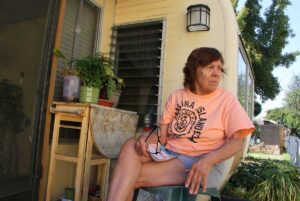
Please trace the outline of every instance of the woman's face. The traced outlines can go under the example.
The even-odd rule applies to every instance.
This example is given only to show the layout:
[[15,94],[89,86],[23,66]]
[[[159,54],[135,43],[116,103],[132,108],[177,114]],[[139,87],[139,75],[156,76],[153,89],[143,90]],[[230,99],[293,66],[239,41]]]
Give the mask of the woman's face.
[[211,93],[217,89],[222,76],[223,65],[220,60],[216,60],[218,61],[214,61],[206,66],[203,67],[199,66],[197,68],[196,73],[195,86],[195,90],[196,94],[203,95],[205,95]]

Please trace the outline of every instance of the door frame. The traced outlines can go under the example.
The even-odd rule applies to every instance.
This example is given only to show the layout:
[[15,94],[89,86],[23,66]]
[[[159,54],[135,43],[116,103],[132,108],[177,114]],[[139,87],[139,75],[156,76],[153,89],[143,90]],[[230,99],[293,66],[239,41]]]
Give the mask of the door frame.
[[42,164],[44,134],[46,125],[46,116],[47,118],[50,81],[52,70],[51,70],[55,36],[57,23],[58,20],[59,0],[49,0],[43,40],[42,52],[39,70],[38,83],[38,87],[37,91],[38,95],[36,100],[35,117],[34,122],[35,127],[33,132],[36,133],[33,140],[34,144],[34,149],[32,152],[34,160],[32,164],[34,165],[33,170],[33,181],[32,200],[34,201],[43,200],[39,198],[39,189],[40,183],[43,178],[44,168]]

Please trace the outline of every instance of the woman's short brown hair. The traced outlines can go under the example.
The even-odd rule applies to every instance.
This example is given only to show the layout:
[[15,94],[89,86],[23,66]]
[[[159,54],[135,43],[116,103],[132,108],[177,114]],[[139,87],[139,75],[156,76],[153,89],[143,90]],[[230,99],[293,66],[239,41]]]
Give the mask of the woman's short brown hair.
[[[184,69],[183,67],[184,77],[184,84],[183,82],[184,87],[189,89],[193,92],[195,92],[195,89],[194,82],[196,79],[196,73],[197,67],[203,67],[215,61],[216,61],[220,60],[222,64],[224,64],[224,60],[222,55],[217,49],[208,47],[202,47],[200,48],[194,49],[189,56],[186,63]],[[221,71],[225,73],[224,69]]]

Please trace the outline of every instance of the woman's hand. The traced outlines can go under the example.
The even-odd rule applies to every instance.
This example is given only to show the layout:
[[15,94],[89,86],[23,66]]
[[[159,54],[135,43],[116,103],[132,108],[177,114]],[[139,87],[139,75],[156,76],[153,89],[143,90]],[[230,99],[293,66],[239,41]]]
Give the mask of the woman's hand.
[[148,154],[147,149],[148,143],[145,142],[145,140],[147,136],[146,134],[141,134],[136,141],[135,146],[135,150],[136,150],[138,154],[145,156],[149,155]]
[[189,187],[189,193],[192,194],[197,194],[201,185],[203,189],[203,193],[204,192],[206,191],[206,187],[209,174],[213,166],[207,158],[203,158],[201,159],[195,163],[193,165],[190,170],[186,170],[189,172],[188,175],[185,185],[188,189]]
[[145,133],[140,135],[137,140],[135,146],[135,148],[138,154],[145,156],[149,156],[148,155],[147,149],[149,144],[157,144],[158,140],[158,134],[160,137],[160,141],[163,146],[166,142],[167,138],[167,134],[168,124],[159,125],[161,126],[159,127],[161,128],[154,132],[160,132],[159,134],[155,133],[152,133],[147,140],[147,142],[145,142],[146,139],[149,134],[150,133]]
[[206,187],[209,174],[213,165],[225,160],[231,157],[237,153],[241,150],[242,150],[243,141],[243,137],[239,134],[239,130],[233,134],[231,136],[226,142],[225,144],[218,149],[208,154],[203,158],[196,162],[189,171],[189,173],[186,181],[185,184],[186,187],[189,187],[189,192],[192,194],[197,194],[197,193],[201,184],[204,193],[206,191]]

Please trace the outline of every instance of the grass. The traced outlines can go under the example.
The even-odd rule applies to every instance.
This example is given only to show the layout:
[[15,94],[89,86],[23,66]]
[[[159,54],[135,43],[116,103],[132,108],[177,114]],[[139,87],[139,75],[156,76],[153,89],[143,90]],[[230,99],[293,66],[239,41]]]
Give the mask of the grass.
[[246,155],[254,158],[257,159],[262,159],[277,160],[286,161],[290,161],[290,155],[287,153],[282,154],[278,155],[269,154],[259,153],[248,153],[248,155]]

